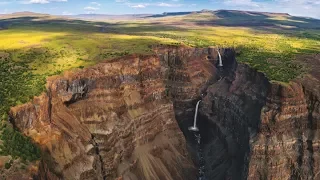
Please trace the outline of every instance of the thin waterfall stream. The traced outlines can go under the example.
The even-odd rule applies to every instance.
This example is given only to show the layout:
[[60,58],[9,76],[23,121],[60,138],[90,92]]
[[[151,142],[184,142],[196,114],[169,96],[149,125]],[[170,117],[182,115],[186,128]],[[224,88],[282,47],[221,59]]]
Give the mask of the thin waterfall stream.
[[217,66],[222,67],[223,67],[223,64],[221,55],[219,51],[220,50],[217,50],[219,58],[219,65]]
[[[205,161],[204,159],[201,138],[200,130],[197,126],[197,118],[198,114],[199,106],[202,100],[199,100],[196,105],[195,109],[194,120],[193,126],[189,127],[189,131],[193,132],[194,138],[195,136],[196,147],[197,157],[199,165],[199,167],[198,172],[199,176],[198,180],[206,180],[205,175]],[[219,70],[220,78],[218,81],[218,82],[222,80],[223,79],[222,70],[223,64],[221,55],[219,51],[219,49],[217,49],[219,60],[218,68]],[[203,93],[202,96],[203,98]]]
[[197,103],[195,110],[194,121],[194,125],[190,127],[189,128],[190,131],[198,132],[199,130],[197,126],[197,117],[199,105],[201,101],[200,99]]
[[200,99],[197,103],[195,110],[194,121],[194,122],[193,126],[189,127],[189,130],[193,132],[196,142],[197,159],[199,160],[199,176],[198,180],[205,180],[205,163],[201,146],[201,136],[199,128],[197,126],[197,117],[198,113],[199,105],[201,101]]

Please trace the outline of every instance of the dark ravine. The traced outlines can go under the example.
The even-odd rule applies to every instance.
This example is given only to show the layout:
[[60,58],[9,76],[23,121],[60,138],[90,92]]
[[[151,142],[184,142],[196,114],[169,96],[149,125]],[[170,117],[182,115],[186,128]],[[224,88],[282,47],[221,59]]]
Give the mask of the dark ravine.
[[[205,162],[205,177],[208,179],[240,179],[247,179],[250,148],[249,139],[257,133],[260,120],[260,113],[262,108],[266,102],[268,87],[270,84],[264,75],[253,70],[247,66],[236,62],[233,50],[225,50],[223,57],[225,67],[214,70],[216,72],[212,78],[204,87],[202,91],[205,95],[201,104],[198,123],[203,144],[202,146]],[[191,125],[194,102],[190,102],[190,106],[183,102],[177,106],[175,111],[177,120],[183,122],[179,125],[186,136],[188,141],[191,142],[191,147],[195,147],[195,143],[192,143],[192,139],[189,134],[187,127]],[[217,65],[215,60],[211,63]]]
[[[221,49],[224,68],[218,68],[217,50],[213,48],[163,47],[155,47],[155,56],[141,56],[135,55],[117,59],[88,68],[48,79],[47,93],[35,98],[32,102],[11,109],[11,118],[18,129],[38,143],[49,158],[44,159],[39,170],[39,179],[104,179],[147,180],[151,179],[194,180],[200,176],[204,179],[253,179],[312,179],[316,180],[320,178],[319,135],[319,89],[313,87],[316,82],[309,85],[305,79],[298,79],[287,84],[272,83],[261,73],[244,64],[236,63],[234,49]],[[195,104],[202,98],[199,109],[198,124],[201,141],[199,146],[195,137],[188,129],[193,123]],[[196,171],[202,166],[203,176]]]

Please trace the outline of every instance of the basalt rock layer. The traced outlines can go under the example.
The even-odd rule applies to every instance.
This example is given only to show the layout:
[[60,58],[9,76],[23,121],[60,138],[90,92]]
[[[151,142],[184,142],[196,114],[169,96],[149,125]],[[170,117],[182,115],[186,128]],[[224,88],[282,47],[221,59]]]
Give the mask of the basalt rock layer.
[[221,49],[224,67],[217,67],[217,50],[212,48],[203,49],[179,47],[156,47],[154,56],[144,56],[134,55],[112,60],[75,72],[68,72],[63,75],[49,78],[47,84],[47,92],[29,103],[11,109],[11,121],[19,130],[39,144],[43,152],[43,156],[38,179],[95,179],[162,180],[197,179],[199,161],[197,160],[194,135],[188,129],[193,123],[195,104],[201,99],[198,117],[198,124],[201,136],[201,147],[204,158],[205,179],[255,179],[320,179],[319,132],[320,109],[319,105],[320,83],[317,69],[313,74],[286,84],[272,83],[262,74],[245,65],[236,62],[234,49]]

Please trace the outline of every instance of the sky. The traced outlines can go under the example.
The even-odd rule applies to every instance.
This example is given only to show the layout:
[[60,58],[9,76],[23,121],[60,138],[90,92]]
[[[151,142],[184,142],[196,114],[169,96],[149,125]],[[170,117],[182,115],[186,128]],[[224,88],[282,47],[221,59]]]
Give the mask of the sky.
[[254,11],[277,12],[288,13],[292,15],[299,16],[311,17],[320,19],[320,0],[0,0],[0,14],[12,13],[15,12],[28,11],[58,15],[65,15],[88,14],[92,13],[97,14],[157,14],[165,12],[197,11],[204,9],[217,10],[221,9],[248,10]]

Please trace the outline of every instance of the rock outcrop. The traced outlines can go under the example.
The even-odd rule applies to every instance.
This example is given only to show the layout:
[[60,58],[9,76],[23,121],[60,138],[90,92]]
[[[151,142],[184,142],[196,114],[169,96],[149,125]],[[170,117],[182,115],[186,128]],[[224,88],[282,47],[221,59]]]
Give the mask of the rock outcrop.
[[262,74],[245,65],[236,62],[234,49],[221,49],[224,67],[217,68],[217,51],[213,48],[158,47],[154,50],[156,55],[148,56],[133,55],[108,61],[76,72],[67,72],[63,75],[49,78],[46,93],[36,98],[31,102],[11,109],[11,121],[19,130],[39,144],[43,152],[42,162],[40,168],[39,179],[123,179],[133,180],[180,179],[193,180],[197,178],[199,162],[196,155],[194,135],[187,130],[193,123],[194,109],[198,100],[202,99],[199,110],[198,121],[201,137],[206,179],[255,179],[320,179],[319,139],[320,101],[319,78],[315,69],[315,74],[286,84],[271,82]]

